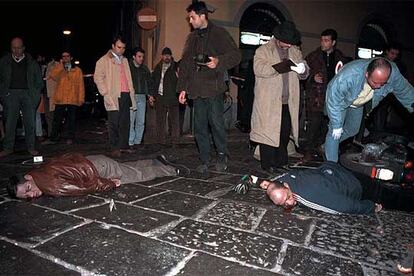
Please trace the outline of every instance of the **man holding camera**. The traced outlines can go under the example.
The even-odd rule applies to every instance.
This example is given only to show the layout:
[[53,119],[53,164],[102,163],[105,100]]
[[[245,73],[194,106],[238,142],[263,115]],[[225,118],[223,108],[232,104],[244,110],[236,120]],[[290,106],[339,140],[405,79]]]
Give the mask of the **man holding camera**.
[[198,147],[202,164],[197,167],[197,171],[203,174],[208,173],[208,168],[210,156],[210,144],[209,125],[211,128],[212,134],[218,153],[216,167],[217,171],[227,171],[227,157],[228,153],[226,139],[223,115],[224,107],[224,93],[227,89],[224,76],[226,71],[235,66],[241,61],[241,55],[234,41],[226,30],[211,23],[208,19],[208,10],[205,2],[199,1],[188,6],[187,10],[190,23],[194,30],[188,35],[180,64],[179,77],[177,87],[179,93],[179,103],[185,104],[187,96],[194,101],[194,115],[195,137]]

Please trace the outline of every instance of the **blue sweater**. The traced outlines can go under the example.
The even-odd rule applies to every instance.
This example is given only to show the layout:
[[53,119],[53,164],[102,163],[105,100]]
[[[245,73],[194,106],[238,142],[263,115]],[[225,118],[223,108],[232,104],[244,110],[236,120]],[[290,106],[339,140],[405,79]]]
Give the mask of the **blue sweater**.
[[298,203],[314,209],[334,214],[346,213],[355,214],[366,214],[373,213],[375,209],[375,204],[369,200],[361,200],[362,190],[360,183],[353,174],[338,164],[333,162],[326,162],[316,169],[296,169],[276,179],[279,181],[288,183],[289,187],[295,195]]
[[[327,113],[330,119],[330,123],[334,129],[343,127],[346,110],[358,96],[362,89],[366,80],[365,76],[368,65],[373,59],[360,59],[346,64],[333,79],[329,82],[326,94],[325,104]],[[391,62],[392,70],[389,79],[385,85],[379,89],[374,90],[374,94],[372,100],[372,109],[388,94],[392,92],[405,108],[410,112],[412,112],[414,107],[414,87],[402,76],[395,63]]]

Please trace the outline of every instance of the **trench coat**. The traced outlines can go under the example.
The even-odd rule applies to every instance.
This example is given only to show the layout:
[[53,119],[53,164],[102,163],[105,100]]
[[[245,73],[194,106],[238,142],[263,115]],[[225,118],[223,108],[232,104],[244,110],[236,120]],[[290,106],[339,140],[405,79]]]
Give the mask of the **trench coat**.
[[[254,67],[255,81],[253,111],[252,110],[250,139],[255,142],[268,145],[274,147],[279,147],[282,110],[282,76],[271,66],[282,61],[276,47],[276,41],[273,37],[268,43],[261,46],[257,49],[254,58]],[[300,75],[293,71],[284,74],[289,74],[289,98],[288,102],[291,121],[291,135],[298,146],[299,126],[300,86],[299,81],[307,78],[309,73],[309,68],[303,59],[301,50],[296,46],[291,46],[288,51],[288,56],[293,62],[297,63],[304,62],[307,71]]]

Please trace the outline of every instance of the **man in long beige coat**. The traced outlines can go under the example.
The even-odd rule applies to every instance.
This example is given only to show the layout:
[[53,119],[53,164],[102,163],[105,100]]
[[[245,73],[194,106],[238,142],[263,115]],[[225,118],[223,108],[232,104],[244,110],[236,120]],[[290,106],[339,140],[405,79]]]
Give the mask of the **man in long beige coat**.
[[121,157],[121,152],[130,153],[134,152],[128,146],[130,123],[130,108],[136,110],[135,94],[130,69],[127,58],[123,56],[126,48],[126,44],[123,38],[119,36],[113,40],[112,47],[107,53],[97,61],[94,76],[94,80],[100,93],[104,99],[104,104],[108,114],[108,125],[109,141],[111,150],[110,157]]
[[267,44],[263,45],[257,49],[254,58],[255,88],[255,96],[252,114],[250,140],[259,143],[262,168],[270,173],[274,172],[276,168],[287,165],[288,158],[287,147],[290,135],[292,135],[296,144],[298,143],[299,123],[299,114],[300,92],[299,79],[307,79],[309,69],[306,63],[303,59],[301,51],[298,47],[293,45],[300,43],[300,34],[293,22],[287,21],[275,27],[273,32],[274,36]]

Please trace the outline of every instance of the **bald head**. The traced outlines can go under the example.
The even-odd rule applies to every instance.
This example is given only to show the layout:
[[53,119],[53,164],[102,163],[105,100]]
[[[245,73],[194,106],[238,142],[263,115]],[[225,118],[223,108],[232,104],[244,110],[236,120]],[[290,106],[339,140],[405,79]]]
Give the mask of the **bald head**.
[[382,58],[379,58],[372,60],[368,66],[366,74],[366,78],[367,82],[373,90],[374,89],[379,89],[384,85],[386,84],[390,76],[391,72],[391,64],[386,59]]
[[20,37],[16,37],[11,40],[11,49],[13,56],[18,57],[22,57],[24,53],[25,49],[23,41]]

